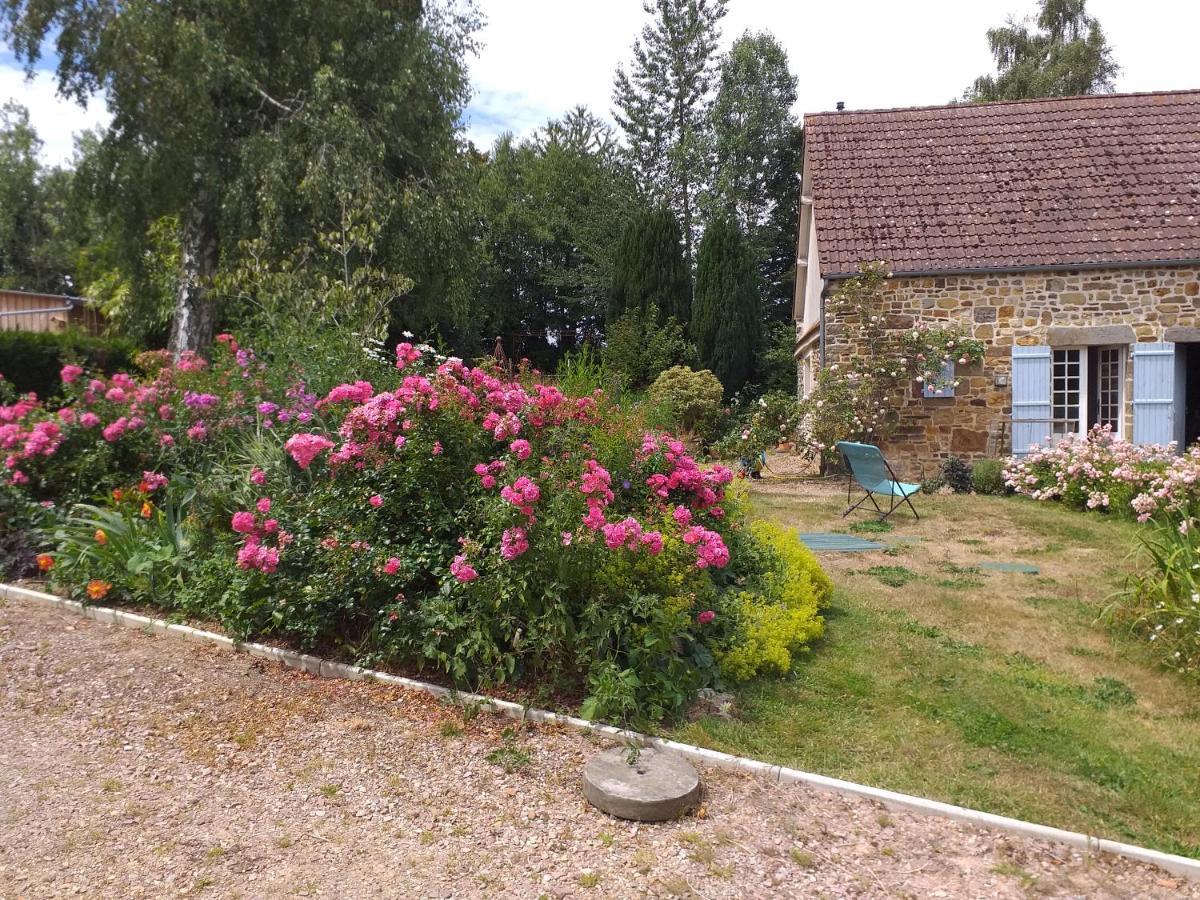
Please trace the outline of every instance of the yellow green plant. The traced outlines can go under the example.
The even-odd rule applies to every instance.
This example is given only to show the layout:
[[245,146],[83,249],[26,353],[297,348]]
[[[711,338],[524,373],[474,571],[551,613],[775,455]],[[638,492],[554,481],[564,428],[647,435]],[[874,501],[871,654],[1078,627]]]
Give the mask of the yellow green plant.
[[763,550],[761,573],[749,588],[738,593],[727,609],[736,619],[732,640],[717,656],[722,675],[734,681],[744,681],[763,674],[783,674],[790,671],[797,655],[810,643],[822,635],[825,623],[818,611],[831,599],[832,583],[813,555],[790,531],[772,523],[759,521],[748,528]]

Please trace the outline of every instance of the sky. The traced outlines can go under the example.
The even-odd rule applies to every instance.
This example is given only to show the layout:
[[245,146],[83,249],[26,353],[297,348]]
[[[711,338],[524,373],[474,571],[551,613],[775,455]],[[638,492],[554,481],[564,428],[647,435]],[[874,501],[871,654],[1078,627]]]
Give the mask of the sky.
[[[863,109],[947,103],[959,96],[975,77],[993,69],[985,37],[988,28],[1035,12],[1036,0],[836,0],[820,4],[803,0],[731,0],[722,28],[724,48],[746,30],[772,32],[787,50],[798,81],[797,115],[831,109],[841,100],[850,108]],[[478,36],[482,46],[478,57],[469,61],[474,94],[466,113],[467,136],[485,148],[503,131],[522,135],[580,103],[611,120],[611,92],[614,69],[631,58],[630,48],[647,20],[640,0],[476,0],[487,22]],[[1088,11],[1102,23],[1122,72],[1116,81],[1119,92],[1200,88],[1200,62],[1194,44],[1200,29],[1200,3],[1186,0],[1088,0]],[[51,73],[42,72],[30,83],[7,52],[0,48],[0,101],[11,97],[30,108],[32,119],[45,144],[42,157],[52,165],[71,159],[74,132],[105,123],[109,116],[100,101],[85,109],[56,97]]]

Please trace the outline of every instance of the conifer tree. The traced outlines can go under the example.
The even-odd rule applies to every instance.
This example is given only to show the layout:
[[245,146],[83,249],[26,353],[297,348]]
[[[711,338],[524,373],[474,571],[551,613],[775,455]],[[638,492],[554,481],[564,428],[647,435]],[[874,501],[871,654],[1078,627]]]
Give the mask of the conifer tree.
[[607,320],[610,327],[625,313],[632,311],[644,316],[649,307],[656,307],[662,318],[673,317],[686,328],[691,316],[691,293],[690,274],[682,253],[680,227],[669,209],[659,208],[635,215],[624,230],[617,251]]
[[699,231],[697,210],[701,194],[706,189],[710,167],[709,113],[717,72],[717,44],[720,36],[719,23],[726,12],[727,0],[643,0],[644,9],[655,21],[644,27],[640,40],[633,46],[634,60],[628,72],[619,67],[614,86],[615,117],[625,134],[631,157],[643,188],[657,200],[667,203],[682,224],[685,259],[691,264],[694,235]]
[[721,216],[709,223],[699,247],[697,262],[697,279],[691,330],[701,367],[711,369],[730,395],[735,393],[749,381],[754,371],[755,358],[760,342],[760,305],[754,261],[746,241],[736,224],[729,217]]
[[786,52],[771,33],[746,33],[736,40],[721,63],[719,86],[711,114],[714,155],[714,178],[708,206],[718,214],[728,210],[744,234],[760,275],[764,315],[769,319],[790,320],[794,286],[802,130],[792,111],[797,95],[797,80],[791,73]]

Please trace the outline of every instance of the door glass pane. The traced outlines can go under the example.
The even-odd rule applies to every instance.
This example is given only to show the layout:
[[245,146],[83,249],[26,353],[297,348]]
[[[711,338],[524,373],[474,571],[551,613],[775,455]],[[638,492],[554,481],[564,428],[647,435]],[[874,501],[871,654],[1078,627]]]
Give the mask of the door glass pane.
[[1056,436],[1078,433],[1079,428],[1081,373],[1081,355],[1078,349],[1054,350],[1052,360],[1052,421],[1051,433]]
[[1097,355],[1095,397],[1097,413],[1096,419],[1098,424],[1110,426],[1114,430],[1118,430],[1120,411],[1120,373],[1121,347],[1102,347],[1097,349]]

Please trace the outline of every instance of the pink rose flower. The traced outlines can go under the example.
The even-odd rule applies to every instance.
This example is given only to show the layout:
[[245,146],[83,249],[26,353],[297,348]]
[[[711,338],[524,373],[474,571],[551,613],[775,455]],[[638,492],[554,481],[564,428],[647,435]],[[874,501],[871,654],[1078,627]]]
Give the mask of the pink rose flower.
[[450,571],[458,581],[465,583],[473,580],[478,577],[477,571],[468,563],[465,554],[460,554],[455,556],[450,566]]
[[239,511],[233,514],[231,522],[231,526],[234,531],[240,533],[250,533],[254,531],[256,527],[256,520],[254,515],[247,511]]

